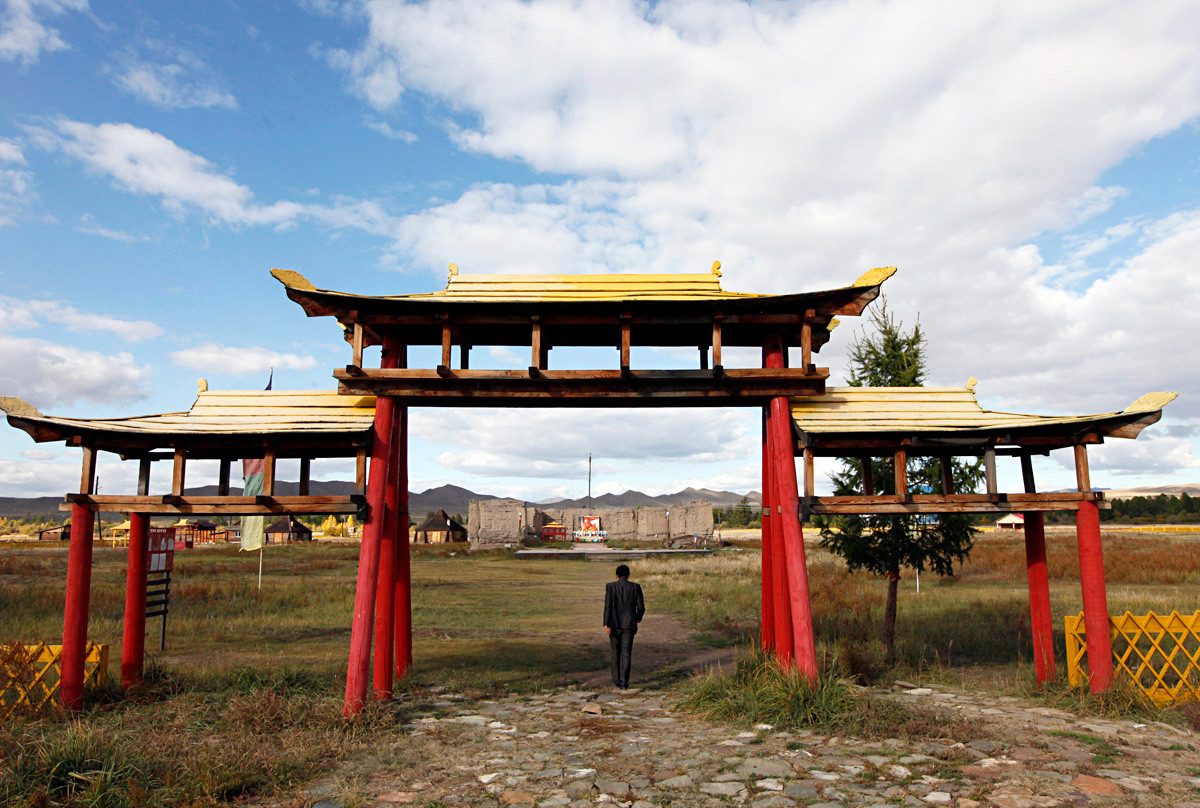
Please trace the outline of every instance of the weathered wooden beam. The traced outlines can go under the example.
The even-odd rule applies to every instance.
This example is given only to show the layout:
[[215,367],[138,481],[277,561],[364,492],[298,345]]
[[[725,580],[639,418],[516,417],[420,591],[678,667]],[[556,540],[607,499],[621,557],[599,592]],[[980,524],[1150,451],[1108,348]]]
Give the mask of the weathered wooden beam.
[[1074,456],[1077,481],[1077,487],[1080,492],[1084,492],[1091,491],[1090,472],[1086,445],[1080,444],[1074,445]]
[[472,346],[464,343],[460,345],[460,369],[469,369],[469,355]]
[[802,367],[806,368],[811,364],[812,358],[813,343],[812,334],[812,321],[815,317],[815,312],[812,308],[805,311],[803,324],[801,330]]
[[438,366],[437,370],[439,374],[446,375],[442,370],[448,371],[451,365],[452,330],[447,316],[443,319],[442,326],[441,351],[441,360]]
[[861,457],[862,467],[863,489],[865,496],[874,496],[874,488],[872,458],[868,454]]
[[185,479],[187,451],[182,448],[177,448],[174,453],[171,491],[172,495],[178,497],[183,495]]
[[298,486],[298,494],[301,496],[308,496],[310,488],[311,466],[311,458],[304,457],[300,459],[300,470]]
[[984,452],[984,461],[987,493],[992,494],[997,493],[998,488],[995,462],[996,454],[994,449],[989,449]]
[[827,515],[856,514],[953,513],[1004,513],[1028,511],[1057,511],[1074,510],[1080,502],[1094,502],[1098,508],[1111,508],[1100,492],[1073,493],[1073,492],[1045,494],[958,494],[949,496],[914,494],[906,502],[895,496],[838,496],[805,498],[805,506],[811,513]]
[[367,466],[367,449],[364,445],[357,448],[356,457],[355,484],[356,495],[365,496],[366,488]]
[[815,471],[814,458],[811,451],[805,450],[803,456],[804,492],[804,496],[811,497],[815,495]]
[[620,344],[620,371],[621,375],[628,375],[630,371],[631,331],[631,325],[628,317],[622,317],[620,324],[621,331]]
[[82,447],[82,456],[80,486],[80,493],[87,494],[93,493],[95,481],[96,457],[96,451],[89,446]]
[[362,359],[364,343],[363,325],[356,321],[352,327],[351,337],[352,341],[352,365],[355,367],[362,367]]
[[250,496],[215,497],[211,496],[157,496],[93,495],[71,494],[58,508],[67,511],[74,505],[81,505],[92,511],[120,511],[163,514],[262,515],[292,513],[317,514],[338,514],[357,513],[363,498],[359,495],[341,496]]
[[[147,495],[149,490],[150,476],[152,461],[149,457],[144,457],[139,460],[139,470],[137,486],[137,493],[140,495]],[[226,481],[225,492],[227,495],[228,489],[228,485]],[[222,461],[224,465],[228,461]]]
[[719,313],[714,316],[712,327],[712,338],[713,368],[714,372],[718,372],[723,367],[722,350],[722,328],[723,316]]
[[898,449],[893,454],[893,468],[896,494],[904,501],[908,501],[912,497],[908,491],[907,470],[907,454],[904,449]]
[[699,346],[699,368],[703,370],[708,370],[708,355],[709,347],[701,345],[703,346]]
[[1027,493],[1036,493],[1036,488],[1031,456],[1027,454],[1021,454],[1020,459],[1024,489]]
[[270,497],[274,495],[274,487],[276,472],[276,464],[277,460],[276,453],[273,447],[269,447],[264,450],[263,488],[262,493],[263,496]]
[[535,315],[532,319],[531,332],[531,356],[529,372],[529,376],[537,376],[539,371],[543,368],[542,329],[542,325],[539,317]]

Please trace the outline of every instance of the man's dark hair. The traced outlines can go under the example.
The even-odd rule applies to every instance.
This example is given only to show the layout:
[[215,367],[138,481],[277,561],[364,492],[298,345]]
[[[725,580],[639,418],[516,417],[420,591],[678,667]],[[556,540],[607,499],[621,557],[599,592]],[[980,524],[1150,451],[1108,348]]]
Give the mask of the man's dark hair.
[[630,573],[629,566],[622,564],[616,568],[616,574],[618,578],[628,578]]

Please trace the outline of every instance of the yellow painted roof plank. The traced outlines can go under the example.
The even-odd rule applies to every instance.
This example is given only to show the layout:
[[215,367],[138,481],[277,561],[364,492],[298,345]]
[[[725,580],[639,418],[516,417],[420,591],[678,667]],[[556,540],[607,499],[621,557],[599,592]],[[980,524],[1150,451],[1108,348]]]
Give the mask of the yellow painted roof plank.
[[[445,289],[433,292],[402,295],[367,296],[383,300],[436,300],[466,302],[511,301],[660,300],[668,301],[689,300],[764,298],[772,295],[726,291],[721,288],[719,262],[715,262],[710,273],[655,274],[641,273],[577,274],[462,274],[453,263]],[[302,292],[330,292],[318,288],[300,274],[291,270],[273,269],[271,274],[287,287]],[[854,283],[853,287],[877,286],[896,272],[896,267],[883,267],[868,271]]]
[[[993,432],[1038,427],[1095,425],[1112,437],[1135,437],[1141,428],[1157,419],[1163,406],[1177,396],[1173,393],[1152,393],[1142,397],[1123,412],[1062,416],[1025,414],[983,410],[977,402],[973,386],[962,388],[889,388],[829,387],[824,395],[791,398],[792,414],[798,428],[808,433],[886,433],[989,430]],[[1130,420],[1129,415],[1146,414],[1144,419]]]

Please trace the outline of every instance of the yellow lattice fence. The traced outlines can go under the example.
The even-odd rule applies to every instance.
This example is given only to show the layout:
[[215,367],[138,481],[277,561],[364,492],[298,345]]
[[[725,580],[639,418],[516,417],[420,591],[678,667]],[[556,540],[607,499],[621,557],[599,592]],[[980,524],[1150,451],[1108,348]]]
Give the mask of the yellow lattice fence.
[[[1115,675],[1127,677],[1150,698],[1160,704],[1176,703],[1191,699],[1200,700],[1200,610],[1191,615],[1181,615],[1176,611],[1165,617],[1152,612],[1142,616],[1127,612],[1119,617],[1109,617]],[[1087,682],[1086,659],[1086,636],[1084,617],[1082,613],[1065,617],[1068,678],[1071,685],[1079,686]]]
[[[5,720],[16,713],[37,714],[55,707],[61,674],[61,646],[43,644],[31,645],[11,644],[0,646],[0,720]],[[103,686],[107,678],[109,645],[89,643],[86,649],[84,687]]]

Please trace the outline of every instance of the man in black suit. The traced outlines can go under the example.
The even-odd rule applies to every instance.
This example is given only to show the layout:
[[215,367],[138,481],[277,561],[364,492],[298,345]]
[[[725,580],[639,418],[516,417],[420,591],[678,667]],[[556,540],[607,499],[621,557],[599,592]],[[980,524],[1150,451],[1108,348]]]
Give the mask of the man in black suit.
[[608,583],[605,590],[604,627],[609,635],[612,654],[610,667],[613,681],[618,688],[628,689],[633,639],[645,611],[642,589],[639,584],[628,581],[630,571],[627,565],[622,564],[615,569],[618,580]]

